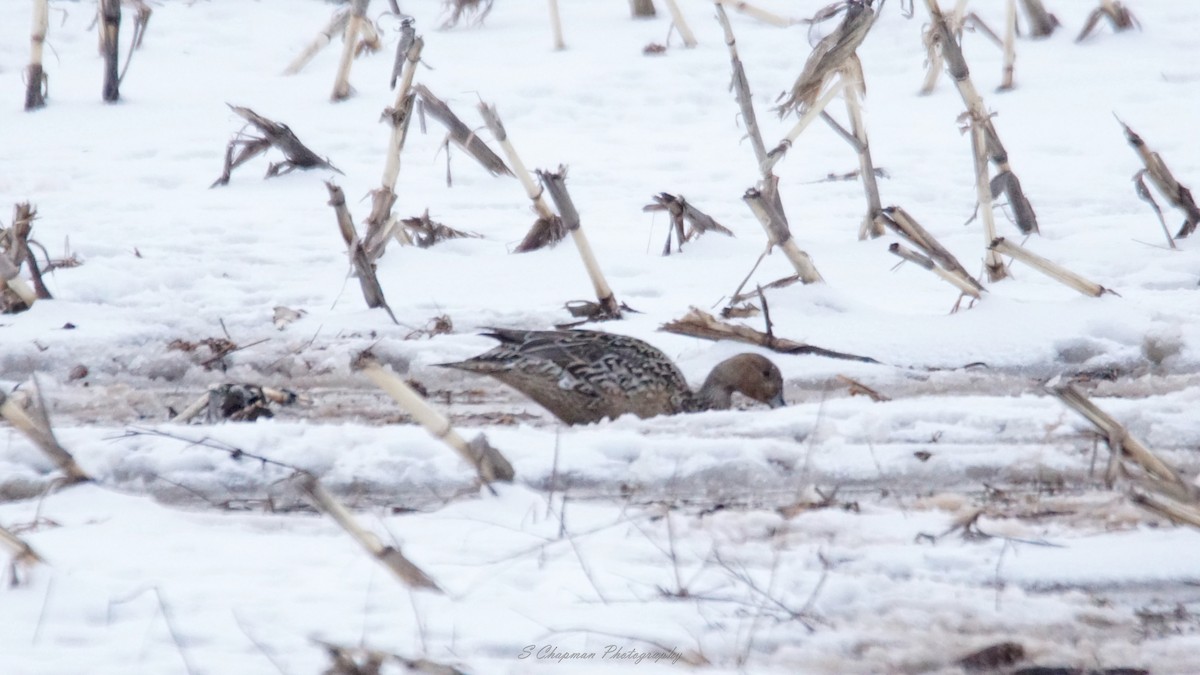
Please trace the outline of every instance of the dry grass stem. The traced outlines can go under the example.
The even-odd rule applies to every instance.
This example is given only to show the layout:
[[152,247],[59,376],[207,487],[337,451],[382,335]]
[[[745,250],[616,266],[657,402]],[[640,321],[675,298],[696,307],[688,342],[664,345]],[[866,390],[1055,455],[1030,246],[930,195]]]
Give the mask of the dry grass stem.
[[673,27],[678,31],[683,42],[686,48],[694,48],[698,43],[680,8],[675,0],[663,0],[667,6],[669,13],[671,14]]
[[1022,5],[1029,23],[1030,36],[1034,38],[1048,37],[1061,25],[1057,17],[1047,11],[1041,0],[1022,0]]
[[26,111],[37,109],[45,106],[45,99],[47,92],[48,80],[43,68],[43,55],[46,36],[48,28],[48,0],[33,0],[33,17],[30,37],[31,45],[31,53],[30,62],[25,72],[26,88],[24,107]]
[[283,72],[284,75],[293,75],[299,73],[319,51],[325,48],[332,40],[335,34],[344,33],[350,17],[350,13],[348,7],[343,7],[334,12],[326,26],[322,29],[318,33],[302,52],[296,56]]
[[289,127],[264,117],[245,107],[227,104],[234,113],[241,117],[261,135],[256,136],[239,132],[227,146],[222,174],[210,187],[228,184],[232,171],[256,156],[274,147],[285,155],[284,161],[269,164],[265,177],[269,178],[288,173],[296,169],[326,168],[341,173],[327,158],[322,158],[302,143]]
[[422,114],[428,114],[444,126],[448,131],[449,139],[470,155],[493,176],[513,175],[502,159],[493,152],[480,137],[456,116],[445,102],[435,96],[424,85],[416,84],[413,89],[421,99],[422,107]]
[[991,243],[990,250],[1002,255],[1006,255],[1026,264],[1041,273],[1052,278],[1085,295],[1097,297],[1112,291],[1060,266],[1043,257],[1038,255],[1019,245],[1002,238],[997,238]]
[[801,116],[816,104],[821,91],[826,88],[826,84],[844,68],[846,60],[852,57],[865,38],[876,17],[875,12],[865,3],[855,3],[845,4],[845,15],[840,25],[814,47],[805,64],[800,75],[783,101],[776,109],[783,116],[793,112]]
[[104,63],[104,80],[102,92],[102,99],[106,102],[116,102],[119,98],[120,73],[119,68],[119,30],[121,18],[121,0],[99,0],[99,10],[100,14],[99,27],[101,38],[100,42]]
[[724,322],[703,311],[693,307],[684,317],[662,325],[658,330],[710,340],[731,340],[761,346],[780,353],[801,355],[805,354],[868,363],[880,363],[873,358],[839,352],[779,337],[745,326]]
[[538,217],[534,225],[514,251],[520,253],[531,251],[556,244],[566,236],[566,229],[558,216],[545,201],[542,190],[534,180],[511,142],[495,108],[481,102],[478,109],[493,136],[500,145],[516,178],[520,181]]
[[596,296],[602,310],[601,316],[596,318],[617,319],[621,318],[621,308],[605,278],[584,231],[580,224],[580,217],[565,186],[566,167],[560,166],[556,172],[538,171],[538,175],[544,188],[549,194],[562,220],[563,225],[572,237],[593,287]]
[[515,474],[512,466],[502,454],[490,445],[482,434],[469,443],[458,434],[447,418],[433,408],[401,378],[383,368],[382,364],[369,351],[359,354],[354,360],[352,368],[363,373],[377,386],[382,389],[431,434],[455,451],[474,468],[479,478],[486,484],[496,481],[511,482]]
[[351,264],[359,281],[364,298],[369,308],[383,308],[394,323],[399,324],[384,296],[382,288],[377,276],[374,260],[370,256],[363,241],[358,237],[357,232],[345,201],[345,197],[341,188],[327,181],[326,185],[330,196],[329,205],[334,208],[340,234],[347,246]]
[[[808,254],[799,248],[792,235],[785,215],[777,206],[777,201],[756,188],[752,188],[745,193],[743,198],[766,232],[770,244],[779,247],[792,264],[797,274],[805,284],[824,282]],[[778,194],[773,189],[772,194]]]
[[[1135,175],[1135,181],[1140,181],[1142,176],[1148,176],[1156,188],[1171,204],[1184,213],[1186,219],[1175,237],[1183,238],[1193,233],[1200,222],[1200,210],[1193,199],[1190,189],[1179,183],[1158,153],[1150,150],[1142,138],[1127,125],[1118,120],[1124,129],[1127,140],[1137,153],[1145,166],[1144,170]],[[1147,190],[1143,200],[1150,194]]]
[[361,526],[346,507],[324,488],[314,475],[306,471],[299,471],[295,479],[296,483],[318,510],[328,515],[379,562],[388,569],[409,588],[416,590],[427,590],[437,593],[442,592],[436,583],[424,572],[404,556],[398,548],[383,544],[379,537]]
[[337,102],[349,98],[352,92],[352,88],[349,82],[349,76],[360,34],[368,20],[365,15],[369,0],[352,0],[349,10],[349,16],[345,28],[343,50],[341,54],[331,97],[332,101]]
[[74,483],[90,481],[90,477],[77,463],[74,458],[57,440],[53,432],[40,391],[34,380],[27,391],[9,396],[0,391],[0,415],[24,435],[55,464],[64,475],[68,483]]
[[785,28],[801,22],[800,21],[787,18],[741,0],[714,0],[723,15],[723,7],[728,7],[738,12],[775,26]]
[[1140,30],[1140,24],[1132,12],[1117,0],[1101,0],[1098,8],[1090,13],[1083,28],[1075,40],[1077,44],[1087,38],[1097,27],[1101,18],[1107,18],[1115,33],[1137,28]]

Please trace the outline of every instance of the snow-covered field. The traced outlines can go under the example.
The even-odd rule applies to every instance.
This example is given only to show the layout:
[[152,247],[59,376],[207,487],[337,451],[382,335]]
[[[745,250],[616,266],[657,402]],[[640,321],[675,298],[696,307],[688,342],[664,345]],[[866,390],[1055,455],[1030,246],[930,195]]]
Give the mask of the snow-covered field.
[[[394,23],[384,17],[385,51],[355,61],[352,99],[328,102],[341,45],[337,40],[295,77],[279,75],[334,11],[317,0],[201,0],[158,3],[115,105],[103,105],[92,2],[52,2],[47,108],[22,112],[30,2],[0,2],[0,206],[30,200],[39,210],[33,233],[54,258],[74,255],[83,263],[47,277],[54,299],[0,319],[0,384],[7,393],[36,374],[62,442],[97,483],[48,492],[55,470],[16,429],[0,427],[0,526],[19,532],[46,560],[0,592],[0,673],[317,673],[330,661],[315,639],[453,665],[469,673],[635,672],[961,673],[955,659],[997,642],[1019,642],[1027,665],[1200,673],[1200,534],[1143,511],[1100,481],[1109,454],[1086,423],[1043,390],[1045,380],[1064,374],[1187,477],[1200,470],[1200,322],[1196,321],[1200,255],[1194,236],[1168,251],[1156,218],[1129,182],[1141,165],[1112,114],[1134,127],[1186,185],[1200,182],[1200,9],[1174,0],[1129,0],[1144,30],[1073,41],[1094,3],[1049,0],[1065,27],[1047,40],[1017,42],[1016,90],[998,95],[1003,56],[981,33],[965,34],[966,58],[1042,226],[1025,246],[1120,294],[1086,298],[1019,263],[972,308],[952,313],[956,290],[886,251],[894,236],[858,241],[865,204],[860,184],[823,179],[859,168],[853,149],[822,123],[810,127],[776,168],[792,230],[827,282],[767,291],[775,335],[877,359],[881,365],[776,354],[791,405],[567,427],[497,383],[432,367],[488,349],[484,326],[542,328],[571,320],[563,303],[592,297],[573,245],[510,255],[535,218],[517,180],[493,177],[451,147],[449,187],[441,127],[410,128],[395,209],[483,235],[422,248],[391,246],[378,277],[401,326],[363,304],[322,181],[337,181],[359,221],[383,170]],[[701,44],[647,57],[644,46],[667,41],[667,17],[634,22],[620,0],[559,0],[568,50],[553,52],[545,2],[498,0],[484,24],[436,30],[445,14],[439,0],[400,0],[427,42],[417,78],[491,142],[474,106],[493,103],[529,167],[569,166],[568,185],[609,284],[636,313],[598,327],[647,339],[673,357],[693,383],[744,345],[697,340],[656,330],[693,306],[717,312],[757,260],[766,238],[740,197],[759,177],[729,89],[729,56],[709,1],[678,0]],[[977,219],[969,139],[955,122],[964,105],[946,77],[924,98],[923,4],[907,19],[892,0],[859,50],[867,82],[866,121],[884,203],[904,206],[975,274],[982,268],[984,237]],[[517,483],[480,491],[469,468],[349,366],[365,347],[430,391],[430,400],[471,436],[482,431],[515,465]],[[444,595],[408,591],[329,520],[309,511],[281,468],[133,429],[215,441],[310,471],[446,590]],[[768,145],[791,128],[768,109],[794,81],[811,49],[807,26],[779,29],[730,12]],[[226,102],[284,122],[343,173],[317,170],[261,181],[268,160],[255,159],[214,190],[226,143],[242,125]],[[166,417],[222,381],[288,387],[312,400],[259,422],[182,427]],[[641,210],[661,191],[683,195],[737,235],[707,235],[662,258],[668,218]],[[207,347],[185,352],[171,345],[225,337],[245,347],[206,369]],[[760,0],[757,4],[794,18],[815,14],[819,1]],[[778,251],[759,265],[752,286],[793,273]],[[970,7],[994,28],[1002,25],[1003,3],[976,1]],[[839,374],[861,381],[893,400],[851,397]],[[277,305],[305,312],[281,330],[271,320]],[[454,332],[427,338],[415,333],[444,315]],[[1021,236],[997,208],[1001,236]]]

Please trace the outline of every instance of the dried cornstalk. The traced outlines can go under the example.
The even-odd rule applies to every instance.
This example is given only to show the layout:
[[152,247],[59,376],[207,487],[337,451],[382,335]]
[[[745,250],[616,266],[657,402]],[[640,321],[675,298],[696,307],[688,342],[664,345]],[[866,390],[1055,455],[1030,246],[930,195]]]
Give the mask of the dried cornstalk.
[[860,227],[859,239],[880,237],[884,234],[884,228],[876,219],[882,212],[882,206],[868,139],[863,117],[859,96],[865,94],[865,83],[860,61],[852,54],[840,71],[840,77],[848,82],[842,91],[850,121],[853,144],[860,160],[860,174],[868,206],[868,210]]
[[553,36],[554,49],[560,51],[565,49],[561,20],[559,11],[558,0],[548,0],[550,18]]
[[404,556],[398,548],[383,544],[379,537],[361,526],[346,507],[324,488],[314,475],[306,471],[299,471],[295,478],[296,485],[302,490],[318,510],[330,516],[342,529],[359,543],[364,549],[408,587],[415,590],[427,590],[437,593],[443,593],[437,584],[423,571]]
[[394,662],[404,667],[406,673],[424,675],[465,675],[464,672],[452,666],[425,659],[411,659],[397,654],[359,647],[346,647],[314,639],[313,641],[325,649],[331,661],[330,666],[322,672],[326,675],[377,675],[383,672],[385,663]]
[[1184,480],[1176,470],[1161,460],[1114,418],[1099,408],[1072,384],[1053,381],[1047,385],[1050,391],[1067,406],[1091,422],[1107,441],[1111,451],[1117,459],[1128,457],[1144,470],[1150,478],[1157,479],[1150,486],[1173,498],[1195,504],[1200,497],[1200,488]]
[[119,100],[119,85],[120,81],[119,58],[119,30],[121,18],[121,0],[99,0],[101,46],[104,63],[104,81],[102,93],[103,100],[107,102],[115,102]]
[[90,477],[77,463],[74,458],[58,441],[53,432],[39,388],[35,379],[30,385],[30,391],[14,395],[6,395],[0,391],[0,415],[22,433],[62,471],[68,484],[90,481]]
[[30,62],[26,70],[26,81],[25,110],[32,110],[44,107],[48,83],[47,77],[43,69],[43,55],[45,40],[48,28],[48,0],[33,0],[33,17],[31,33],[31,55]]
[[1006,0],[1005,36],[1003,44],[1004,60],[1002,81],[998,88],[999,91],[1008,91],[1014,87],[1015,45],[1017,26],[1017,17],[1016,0]]
[[720,6],[727,6],[734,10],[752,17],[769,24],[780,27],[788,27],[800,22],[793,19],[786,18],[741,0],[713,0],[718,5],[719,13],[723,14],[723,10]]
[[764,178],[768,178],[769,170],[764,168],[767,164],[767,152],[758,124],[746,73],[737,51],[736,40],[722,2],[718,2],[715,7],[718,19],[723,29],[726,44],[729,50],[732,70],[731,88],[734,92],[740,109],[742,121],[746,129],[746,135],[750,140],[760,171],[764,171]]
[[1194,504],[1186,504],[1170,499],[1166,499],[1149,494],[1133,491],[1130,496],[1132,503],[1153,512],[1166,517],[1173,521],[1185,523],[1200,528],[1200,507]]
[[0,525],[0,543],[6,546],[13,553],[14,557],[13,562],[25,565],[31,565],[39,563],[44,563],[45,561],[29,544],[12,532]]
[[1075,41],[1080,42],[1087,38],[1098,25],[1101,18],[1107,18],[1114,32],[1122,32],[1134,28],[1140,29],[1140,24],[1132,12],[1125,7],[1121,2],[1114,0],[1100,0],[1100,6],[1089,14],[1084,26]]
[[330,100],[336,102],[347,99],[351,94],[352,89],[349,83],[349,76],[360,34],[367,20],[365,15],[370,0],[352,0],[347,23],[344,34],[344,44]]
[[442,31],[456,26],[463,17],[469,15],[471,23],[480,25],[492,9],[494,0],[444,0],[444,4],[448,5],[451,10],[451,16],[439,27]]
[[604,318],[621,319],[621,309],[599,266],[586,235],[581,226],[579,215],[565,186],[566,166],[560,166],[557,172],[538,171],[537,174],[544,188],[550,195],[561,218],[563,226],[571,234],[584,266],[591,281]]
[[27,299],[28,288],[20,278],[16,276],[23,263],[28,268],[33,287],[33,296],[37,299],[53,299],[45,285],[40,268],[29,244],[33,222],[38,214],[28,201],[14,204],[14,212],[11,227],[6,230],[0,228],[0,257],[6,256],[12,265],[5,265],[0,274],[0,280],[8,282],[11,290],[19,295],[28,307],[33,301]]
[[483,433],[469,443],[456,432],[448,419],[433,408],[401,378],[386,370],[374,355],[367,351],[355,356],[351,369],[360,371],[377,386],[382,389],[431,434],[456,452],[474,468],[480,480],[489,484],[494,481],[511,482],[515,475],[513,468],[506,458],[488,443]]
[[[980,144],[973,133],[972,138],[973,146],[981,145],[986,148],[986,156],[997,168],[997,177],[990,187],[989,195],[1001,187],[1008,197],[1016,224],[1023,234],[1038,232],[1036,215],[1008,161],[1008,156],[987,112],[982,99],[971,80],[968,68],[960,46],[948,21],[939,8],[936,0],[925,0],[932,22],[931,28],[937,33],[936,43],[946,63],[949,72],[968,110],[967,117],[975,125],[982,127],[986,143]],[[985,181],[987,172],[985,165],[983,175]]]
[[810,256],[798,247],[792,235],[785,215],[777,206],[774,200],[766,198],[763,192],[755,188],[751,188],[745,194],[743,198],[763,227],[771,244],[779,247],[792,264],[803,283],[818,283],[824,281],[812,262]]
[[907,248],[898,243],[894,243],[889,246],[888,251],[907,261],[911,262],[932,272],[944,280],[953,285],[962,293],[977,299],[981,298],[981,289],[973,279],[965,280],[961,275],[950,272],[938,266],[932,258]]
[[[410,91],[424,43],[423,38],[415,35],[410,20],[403,24],[401,42],[408,44],[403,56],[397,55],[403,73],[393,106],[384,110],[381,118],[391,125],[387,155],[380,187],[372,192],[372,208],[367,220],[367,231],[364,245],[368,258],[373,261],[379,258],[384,252],[390,235],[394,233],[404,243],[410,243],[397,227],[391,212],[396,200],[395,188],[400,168],[400,159],[413,113],[416,95]],[[393,71],[393,86],[397,75]]]
[[1057,17],[1047,11],[1041,0],[1022,0],[1022,5],[1028,20],[1031,37],[1036,38],[1048,37],[1061,25]]
[[[981,120],[972,118],[970,122],[974,167],[976,178],[977,204],[983,226],[985,242],[989,244],[996,239],[992,194],[989,178],[986,131]],[[1009,276],[1000,256],[990,246],[984,260],[989,282],[995,283]]]
[[676,0],[664,0],[672,17],[672,23],[674,27],[679,33],[682,40],[686,48],[694,48],[698,43],[684,16],[678,6]]
[[927,256],[937,263],[939,267],[955,276],[959,281],[954,284],[964,283],[978,291],[985,290],[982,286],[938,240],[901,207],[891,206],[885,209],[881,219],[884,224],[918,248]]
[[454,114],[446,103],[432,94],[424,85],[418,84],[412,88],[422,100],[422,114],[427,113],[447,129],[449,139],[470,155],[493,176],[512,175],[512,173],[502,160],[464,123]]
[[[138,49],[141,47],[148,24],[153,12],[152,8],[142,0],[124,0],[128,4],[132,5],[135,11],[134,26],[134,36],[131,42],[131,50]],[[125,68],[128,69],[128,63],[131,59],[127,57]]]
[[334,35],[338,33],[344,33],[350,17],[349,8],[342,7],[335,11],[328,23],[306,47],[301,53],[296,56],[283,72],[284,75],[293,75],[299,73],[319,51],[325,48],[332,40]]
[[693,307],[683,318],[661,325],[658,330],[710,340],[731,340],[761,346],[780,353],[791,354],[806,354],[869,363],[880,363],[873,358],[838,352],[782,338],[745,326],[724,322],[703,311]]
[[1118,120],[1124,129],[1127,140],[1137,153],[1146,168],[1135,176],[1135,180],[1139,180],[1142,175],[1148,176],[1160,193],[1174,206],[1185,214],[1185,220],[1181,228],[1175,236],[1182,239],[1193,233],[1200,222],[1200,210],[1197,206],[1189,189],[1178,182],[1158,153],[1150,150],[1141,137],[1128,126]]
[[330,197],[328,204],[334,208],[339,230],[348,249],[351,264],[359,281],[364,298],[369,308],[383,308],[394,323],[399,324],[384,296],[382,288],[377,276],[374,262],[367,253],[364,243],[359,238],[341,188],[327,180],[326,184]]
[[561,219],[554,212],[545,201],[542,190],[533,179],[508,137],[506,130],[500,120],[495,108],[481,102],[479,108],[481,116],[504,152],[513,173],[521,183],[538,217],[533,226],[519,245],[513,251],[520,253],[536,250],[543,247],[556,244],[566,236],[566,230]]
[[[296,169],[325,168],[341,173],[327,158],[322,158],[303,144],[289,127],[266,118],[245,107],[227,104],[233,112],[244,119],[262,135],[255,136],[239,132],[227,146],[222,174],[210,187],[228,184],[233,169],[274,147],[285,155],[285,161],[269,164],[265,178],[286,174]],[[235,149],[239,149],[235,157]]]
[[848,85],[844,79],[839,78],[832,83],[827,91],[808,107],[785,137],[772,149],[768,152],[766,161],[760,164],[760,169],[764,175],[770,174],[775,166],[783,157],[791,146],[812,121],[818,118],[831,101]]
[[1003,238],[997,238],[991,243],[990,250],[1003,255],[1007,255],[1030,266],[1041,273],[1054,279],[1085,295],[1098,297],[1106,293],[1115,294],[1114,292],[1058,265],[1043,257],[1038,255],[1019,245],[1008,241]]
[[821,91],[825,88],[828,81],[839,74],[848,59],[852,57],[865,38],[876,17],[875,12],[865,3],[847,3],[846,14],[841,24],[814,47],[806,62],[800,75],[785,99],[776,109],[781,117],[792,112],[802,115],[816,104]]
[[[714,231],[729,236],[734,236],[732,231],[716,222],[712,217],[695,208],[683,197],[663,192],[653,197],[653,203],[642,208],[644,212],[665,211],[669,214],[678,244],[678,250],[682,251],[683,244],[709,231]],[[668,236],[663,255],[671,255],[671,230],[668,230]],[[691,229],[685,232],[685,222],[691,225]]]
[[432,220],[429,215],[428,209],[420,216],[402,219],[398,222],[407,230],[406,238],[420,248],[427,248],[441,241],[460,238],[482,238],[481,234],[457,230]]

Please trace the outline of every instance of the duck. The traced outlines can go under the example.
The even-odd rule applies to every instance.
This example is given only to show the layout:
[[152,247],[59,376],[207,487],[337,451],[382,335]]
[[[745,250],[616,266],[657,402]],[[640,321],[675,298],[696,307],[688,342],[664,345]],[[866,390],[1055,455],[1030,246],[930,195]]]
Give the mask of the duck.
[[774,408],[784,406],[782,373],[771,360],[759,354],[743,353],[716,364],[699,389],[692,391],[680,369],[661,351],[640,339],[592,330],[522,330],[490,327],[483,335],[500,341],[494,349],[463,361],[436,365],[489,376],[521,392],[568,425],[587,424],[632,413],[641,418],[730,408],[734,391]]

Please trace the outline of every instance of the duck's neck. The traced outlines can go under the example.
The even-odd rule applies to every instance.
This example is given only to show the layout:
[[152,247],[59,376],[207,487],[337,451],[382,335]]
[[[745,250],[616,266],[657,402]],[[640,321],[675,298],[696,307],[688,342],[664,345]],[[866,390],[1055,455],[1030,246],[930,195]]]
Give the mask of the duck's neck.
[[706,379],[702,386],[695,393],[695,398],[699,408],[703,410],[725,410],[730,408],[732,404],[732,394],[734,390],[732,383],[728,382],[722,371],[718,368],[713,370]]

